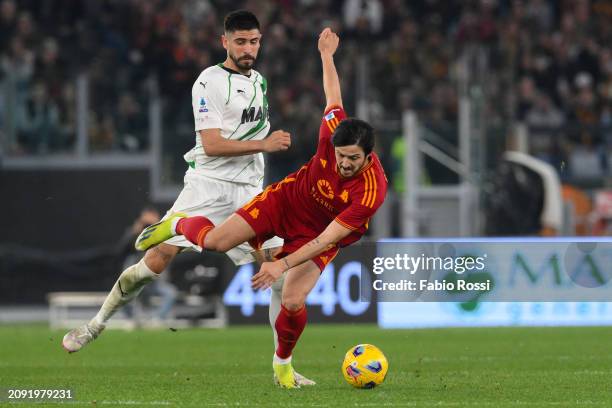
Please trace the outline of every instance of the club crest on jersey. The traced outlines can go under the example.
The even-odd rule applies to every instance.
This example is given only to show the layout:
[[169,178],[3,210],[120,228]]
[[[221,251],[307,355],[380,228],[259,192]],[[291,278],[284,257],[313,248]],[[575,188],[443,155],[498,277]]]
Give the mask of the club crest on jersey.
[[199,112],[201,113],[208,112],[208,110],[206,106],[206,102],[204,98],[205,97],[200,97],[199,104]]
[[334,197],[334,193],[330,184],[327,180],[323,179],[319,179],[321,180],[318,180],[317,185],[319,192],[325,197],[329,199],[333,199]]
[[261,120],[263,118],[269,119],[269,112],[267,108],[258,107],[257,112],[255,107],[250,107],[249,109],[244,109],[242,113],[241,124],[248,122],[252,122]]

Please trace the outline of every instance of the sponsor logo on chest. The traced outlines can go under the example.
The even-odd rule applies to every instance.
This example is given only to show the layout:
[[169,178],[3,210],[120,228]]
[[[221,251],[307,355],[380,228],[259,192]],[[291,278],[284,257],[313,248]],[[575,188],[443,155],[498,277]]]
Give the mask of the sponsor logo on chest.
[[251,107],[243,110],[241,120],[241,124],[244,124],[248,122],[257,122],[264,118],[265,120],[269,120],[269,111],[267,108],[257,107]]
[[[331,212],[337,213],[344,209],[345,206],[348,202],[349,194],[348,190],[344,189],[338,194],[335,193],[331,183],[325,179],[319,179],[316,184],[316,187],[312,185],[310,193],[311,197],[319,204]],[[339,200],[340,203],[334,204],[334,199]],[[336,207],[340,205],[340,210]]]

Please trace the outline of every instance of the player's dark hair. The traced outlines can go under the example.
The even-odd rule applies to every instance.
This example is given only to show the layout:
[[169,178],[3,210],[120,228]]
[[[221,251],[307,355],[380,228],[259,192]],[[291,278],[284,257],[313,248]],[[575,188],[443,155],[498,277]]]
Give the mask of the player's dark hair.
[[363,120],[353,118],[349,118],[340,122],[333,134],[332,139],[333,145],[337,147],[352,145],[358,145],[363,149],[366,156],[372,152],[375,142],[373,127]]
[[256,16],[251,12],[247,10],[238,10],[228,13],[224,20],[224,29],[226,33],[235,31],[240,30],[249,30],[256,29],[260,30],[260,25],[258,20]]

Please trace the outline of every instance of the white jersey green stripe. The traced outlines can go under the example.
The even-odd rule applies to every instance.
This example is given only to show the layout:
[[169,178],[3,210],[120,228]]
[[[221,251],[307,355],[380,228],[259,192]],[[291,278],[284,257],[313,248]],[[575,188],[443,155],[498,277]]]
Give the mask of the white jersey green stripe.
[[237,72],[231,71],[219,64],[208,68],[201,73],[192,87],[192,99],[196,136],[195,146],[184,156],[190,167],[188,171],[205,175],[212,178],[255,185],[260,185],[264,174],[264,159],[261,153],[243,156],[225,157],[210,157],[205,154],[198,131],[205,129],[219,128],[222,137],[234,140],[260,140],[266,137],[270,129],[267,95],[267,83],[264,77],[253,69],[248,77]]

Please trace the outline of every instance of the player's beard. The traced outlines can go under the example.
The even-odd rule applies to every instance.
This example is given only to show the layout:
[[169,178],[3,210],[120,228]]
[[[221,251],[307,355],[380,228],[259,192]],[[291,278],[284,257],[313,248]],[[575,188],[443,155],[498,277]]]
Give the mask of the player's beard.
[[356,173],[352,167],[349,169],[345,169],[340,167],[339,170],[340,170],[340,174],[344,177],[350,177],[354,175]]
[[253,67],[255,60],[255,58],[250,56],[245,56],[238,58],[237,58],[231,54],[229,54],[230,57],[236,66],[242,71],[248,71]]

